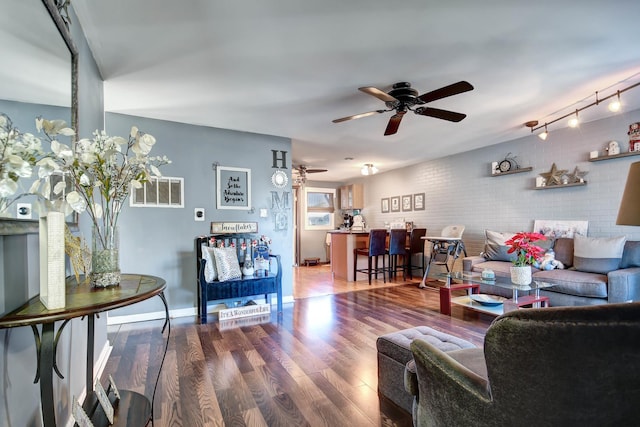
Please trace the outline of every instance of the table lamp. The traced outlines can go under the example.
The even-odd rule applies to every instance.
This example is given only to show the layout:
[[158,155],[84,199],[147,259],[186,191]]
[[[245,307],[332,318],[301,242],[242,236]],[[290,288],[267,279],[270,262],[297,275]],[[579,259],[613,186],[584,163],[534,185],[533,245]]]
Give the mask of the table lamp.
[[640,162],[636,162],[631,164],[628,175],[624,192],[622,198],[616,223],[618,225],[623,225],[640,226]]

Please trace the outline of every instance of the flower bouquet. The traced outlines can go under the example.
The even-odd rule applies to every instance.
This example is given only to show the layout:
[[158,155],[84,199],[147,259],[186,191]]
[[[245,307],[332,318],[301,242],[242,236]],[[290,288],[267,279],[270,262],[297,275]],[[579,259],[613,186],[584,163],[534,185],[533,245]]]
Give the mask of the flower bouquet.
[[[51,141],[52,155],[37,162],[39,168],[39,181],[44,181],[44,186],[49,186],[49,177],[54,173],[63,173],[64,179],[54,187],[52,194],[60,196],[67,185],[65,181],[70,182],[72,190],[64,198],[65,205],[77,213],[87,212],[93,224],[93,244],[91,281],[94,286],[101,287],[119,284],[120,279],[118,245],[117,222],[123,204],[126,200],[132,188],[138,189],[153,176],[162,176],[158,168],[172,162],[166,157],[153,157],[148,155],[156,141],[152,135],[141,132],[136,127],[132,127],[128,138],[108,136],[105,131],[95,131],[92,139],[82,139],[74,143],[72,147],[59,142],[55,137],[59,134],[67,135],[55,123],[41,118],[37,121],[37,129],[45,133]],[[50,193],[44,190],[45,195]]]
[[514,284],[523,285],[528,285],[532,282],[531,271],[531,265],[543,256],[545,249],[532,243],[541,240],[546,240],[545,236],[539,233],[527,232],[519,232],[510,239],[505,241],[506,245],[510,246],[508,253],[515,253],[517,257],[513,260],[514,266],[510,268],[511,280]]

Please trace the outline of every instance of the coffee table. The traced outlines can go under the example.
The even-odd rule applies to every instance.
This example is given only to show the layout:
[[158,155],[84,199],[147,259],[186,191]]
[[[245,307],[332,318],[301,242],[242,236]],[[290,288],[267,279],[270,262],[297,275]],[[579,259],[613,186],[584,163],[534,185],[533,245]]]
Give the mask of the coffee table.
[[[527,305],[534,307],[549,307],[549,297],[540,296],[540,289],[548,288],[555,284],[535,280],[529,285],[516,285],[506,278],[498,278],[494,280],[487,280],[482,278],[480,273],[458,272],[438,273],[438,277],[445,280],[445,286],[439,288],[440,294],[440,310],[442,314],[451,315],[451,304],[457,305],[481,312],[494,315],[502,315],[505,311],[505,304],[508,311]],[[512,290],[512,298],[510,299],[494,296],[490,298],[475,297],[472,295],[480,295],[480,284],[499,287]],[[467,289],[467,295],[452,298],[452,290]],[[522,296],[517,293],[532,290],[533,294]],[[490,300],[485,302],[477,302],[483,299]]]

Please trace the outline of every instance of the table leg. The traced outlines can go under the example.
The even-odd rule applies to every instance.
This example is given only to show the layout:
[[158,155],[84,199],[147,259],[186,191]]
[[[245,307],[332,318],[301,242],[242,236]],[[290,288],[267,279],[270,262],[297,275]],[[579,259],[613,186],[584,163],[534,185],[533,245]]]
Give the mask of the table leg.
[[447,315],[451,315],[451,287],[439,287],[440,295],[440,313]]
[[53,376],[55,356],[55,342],[54,323],[44,323],[42,326],[42,333],[40,338],[37,332],[37,328],[33,327],[34,336],[36,340],[36,345],[38,364],[38,370],[35,382],[40,381],[40,393],[43,423],[44,427],[56,427],[54,398],[53,397]]

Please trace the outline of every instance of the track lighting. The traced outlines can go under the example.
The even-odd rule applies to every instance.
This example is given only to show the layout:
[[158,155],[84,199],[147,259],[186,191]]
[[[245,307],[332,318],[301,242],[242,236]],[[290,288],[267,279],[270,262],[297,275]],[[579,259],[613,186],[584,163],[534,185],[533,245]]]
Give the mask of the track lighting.
[[617,91],[617,99],[616,99],[609,103],[608,107],[609,111],[613,112],[617,112],[619,111],[621,107],[620,96],[620,91]]
[[575,115],[575,117],[571,118],[568,122],[568,126],[573,128],[577,127],[579,123],[578,114],[578,110],[576,110]]
[[547,139],[548,135],[547,124],[545,123],[544,127],[544,131],[539,134],[538,135],[539,138],[544,141]]
[[538,125],[538,121],[529,121],[524,124],[530,128],[532,133],[540,129],[544,128],[544,131],[537,135],[538,137],[545,141],[548,136],[548,131],[547,126],[564,119],[570,118],[568,125],[574,128],[579,125],[578,113],[598,104],[603,101],[614,98],[608,105],[608,109],[612,112],[618,112],[621,108],[620,95],[625,92],[634,88],[640,86],[640,82],[638,82],[615,92],[601,99],[598,98],[598,93],[596,90],[595,94],[596,100],[593,102],[581,108],[576,109],[575,111],[549,121],[545,122],[544,125]]
[[376,167],[372,164],[368,163],[363,166],[361,170],[361,174],[366,176],[375,174],[378,172],[378,168]]

